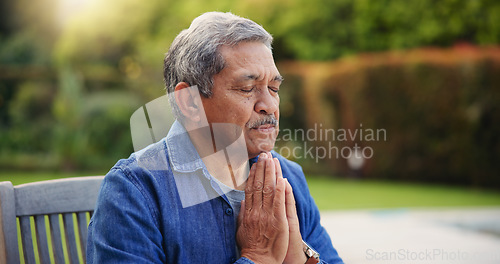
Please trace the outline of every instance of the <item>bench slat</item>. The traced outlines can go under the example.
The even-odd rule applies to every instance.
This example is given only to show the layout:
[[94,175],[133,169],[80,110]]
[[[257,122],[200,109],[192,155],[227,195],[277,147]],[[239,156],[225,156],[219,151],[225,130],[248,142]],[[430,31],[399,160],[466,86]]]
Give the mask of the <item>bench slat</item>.
[[31,233],[30,217],[28,216],[24,216],[19,218],[20,223],[21,235],[22,242],[23,246],[23,250],[25,262],[26,263],[28,264],[35,263],[35,259],[33,245],[33,241]]
[[80,247],[82,254],[83,260],[86,264],[86,257],[87,239],[88,226],[87,219],[87,212],[79,212],[81,213],[77,213],[77,220],[79,233],[80,241]]
[[54,253],[54,256],[56,263],[65,263],[63,250],[62,246],[61,235],[61,228],[59,218],[59,214],[52,214],[50,215],[49,215],[51,235],[52,241],[52,245]]
[[76,238],[74,228],[74,221],[73,214],[71,213],[65,213],[67,214],[63,214],[64,228],[65,229],[66,245],[68,249],[69,258],[71,263],[78,263],[79,261],[78,257],[78,253],[76,245]]
[[50,258],[49,254],[48,241],[46,231],[46,227],[45,216],[43,215],[38,215],[34,217],[35,219],[35,228],[37,237],[38,249],[39,256],[41,263],[50,263]]

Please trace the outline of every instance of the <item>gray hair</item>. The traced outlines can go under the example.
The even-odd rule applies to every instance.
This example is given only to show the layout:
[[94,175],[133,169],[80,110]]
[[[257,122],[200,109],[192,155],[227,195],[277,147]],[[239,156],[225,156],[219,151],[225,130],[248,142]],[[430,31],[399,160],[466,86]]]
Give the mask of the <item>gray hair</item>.
[[[176,85],[180,82],[185,82],[192,86],[197,85],[201,95],[208,98],[212,95],[213,81],[213,76],[223,70],[225,63],[223,56],[219,53],[219,47],[223,45],[234,46],[241,42],[254,41],[263,43],[271,50],[272,37],[262,26],[248,19],[237,16],[231,13],[209,12],[201,15],[193,20],[189,28],[180,32],[174,40],[164,59],[164,77],[167,93],[173,95]],[[177,107],[174,96],[169,96],[169,101],[176,117],[181,117],[183,116]]]

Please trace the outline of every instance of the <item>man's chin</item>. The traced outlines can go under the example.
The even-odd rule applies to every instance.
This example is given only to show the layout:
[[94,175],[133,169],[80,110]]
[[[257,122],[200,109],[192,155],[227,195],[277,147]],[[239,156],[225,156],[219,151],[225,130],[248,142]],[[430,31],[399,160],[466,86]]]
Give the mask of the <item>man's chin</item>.
[[252,158],[260,154],[261,153],[269,152],[273,149],[275,145],[275,141],[271,142],[257,142],[260,143],[252,146],[247,146],[249,155],[249,158]]

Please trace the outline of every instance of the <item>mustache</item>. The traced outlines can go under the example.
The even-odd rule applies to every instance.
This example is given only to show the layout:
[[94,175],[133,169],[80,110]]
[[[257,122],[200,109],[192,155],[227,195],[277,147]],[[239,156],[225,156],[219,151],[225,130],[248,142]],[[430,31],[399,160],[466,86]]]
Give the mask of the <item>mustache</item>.
[[276,126],[278,125],[278,121],[274,115],[267,115],[255,121],[248,125],[249,128],[256,128],[262,125],[270,124],[271,125]]

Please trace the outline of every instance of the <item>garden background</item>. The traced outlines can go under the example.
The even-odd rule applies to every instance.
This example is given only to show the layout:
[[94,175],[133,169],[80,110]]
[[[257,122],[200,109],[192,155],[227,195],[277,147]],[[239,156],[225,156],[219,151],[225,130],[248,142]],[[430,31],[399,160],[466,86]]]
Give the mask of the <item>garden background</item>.
[[[285,78],[281,91],[281,129],[314,129],[319,124],[325,129],[385,129],[385,140],[315,140],[307,143],[316,149],[333,145],[339,148],[359,146],[372,148],[373,154],[359,170],[352,170],[344,157],[312,159],[304,155],[288,156],[301,164],[308,175],[320,175],[328,179],[352,179],[356,181],[453,186],[467,190],[496,193],[500,185],[500,3],[494,0],[399,1],[337,0],[208,1],[127,0],[19,0],[0,2],[0,168],[2,179],[21,183],[33,180],[27,175],[41,175],[42,179],[70,175],[105,174],[118,159],[128,157],[133,150],[130,132],[130,115],[145,103],[165,94],[162,76],[162,58],[176,34],[189,25],[193,18],[206,11],[229,11],[261,23],[274,37],[273,52],[279,69]],[[278,148],[301,146],[304,142],[297,140],[279,141]]]

